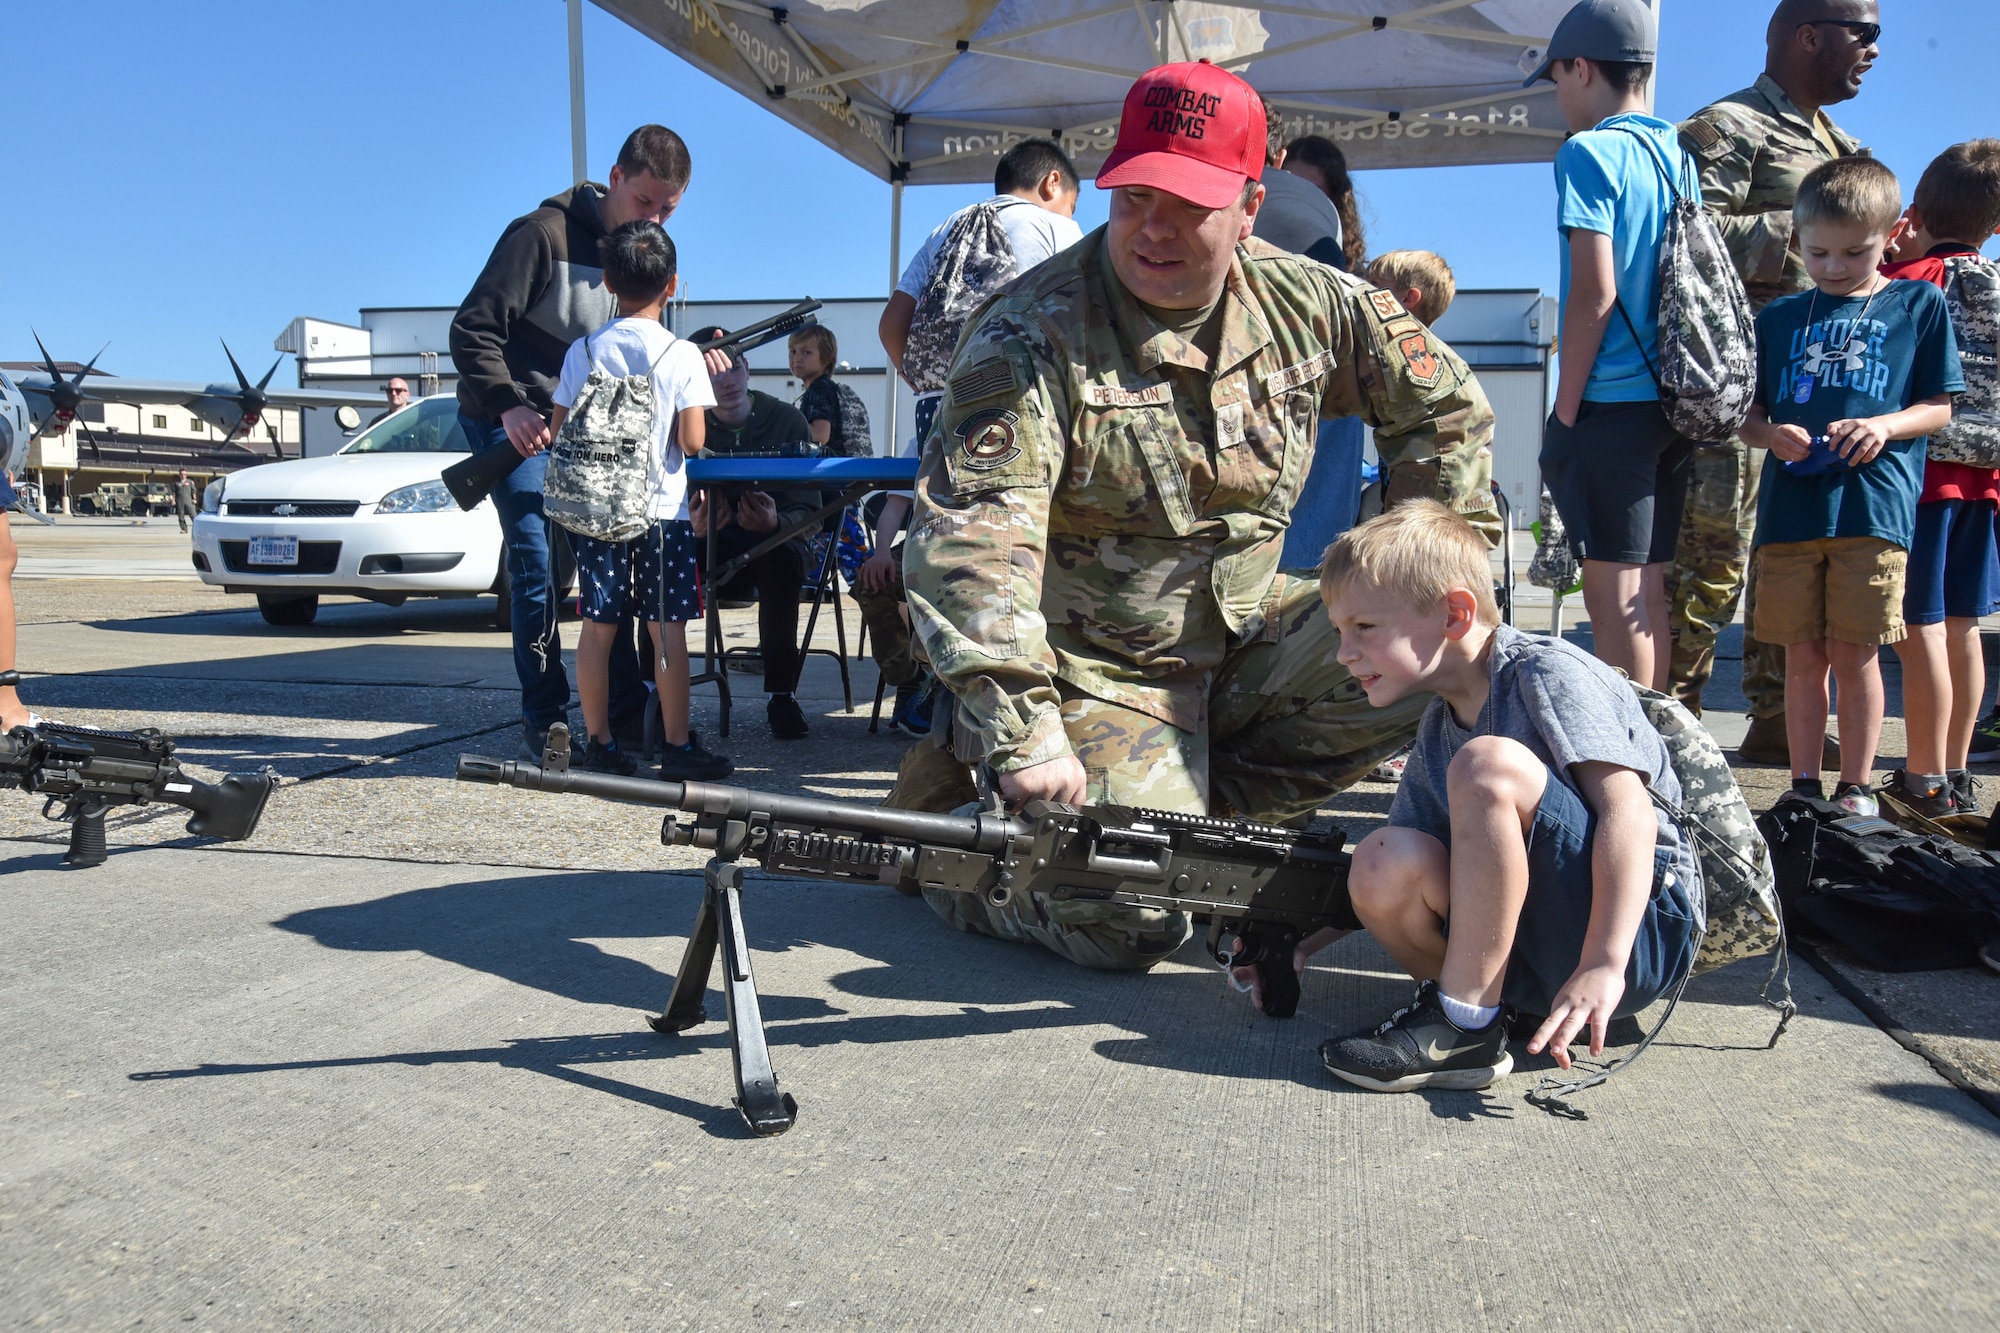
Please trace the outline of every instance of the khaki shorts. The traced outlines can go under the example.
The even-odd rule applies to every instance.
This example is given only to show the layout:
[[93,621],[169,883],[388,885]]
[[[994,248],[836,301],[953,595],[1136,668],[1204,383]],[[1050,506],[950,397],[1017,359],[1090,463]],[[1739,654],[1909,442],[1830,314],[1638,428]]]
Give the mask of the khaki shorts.
[[1877,537],[1840,537],[1760,546],[1753,555],[1758,590],[1753,637],[1767,643],[1783,645],[1829,639],[1856,644],[1892,644],[1906,637],[1902,608],[1908,552],[1904,548]]

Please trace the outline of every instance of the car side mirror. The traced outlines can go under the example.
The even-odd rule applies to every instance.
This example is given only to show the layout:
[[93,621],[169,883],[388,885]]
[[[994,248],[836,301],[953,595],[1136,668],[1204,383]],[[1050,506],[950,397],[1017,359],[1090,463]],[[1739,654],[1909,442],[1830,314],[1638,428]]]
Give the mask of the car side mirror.
[[336,423],[343,432],[351,432],[359,428],[361,424],[361,416],[357,409],[350,405],[343,405],[336,409],[335,414]]

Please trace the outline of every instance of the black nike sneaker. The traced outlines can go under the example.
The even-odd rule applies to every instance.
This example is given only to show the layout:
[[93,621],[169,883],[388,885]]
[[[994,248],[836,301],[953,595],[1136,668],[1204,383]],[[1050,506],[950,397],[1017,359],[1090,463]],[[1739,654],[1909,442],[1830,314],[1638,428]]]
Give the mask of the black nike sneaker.
[[1424,982],[1412,1003],[1373,1029],[1325,1042],[1319,1049],[1326,1068],[1337,1077],[1362,1088],[1383,1092],[1409,1091],[1429,1087],[1457,1090],[1480,1090],[1513,1070],[1504,1011],[1483,1029],[1468,1031],[1455,1025],[1443,1012],[1436,982]]

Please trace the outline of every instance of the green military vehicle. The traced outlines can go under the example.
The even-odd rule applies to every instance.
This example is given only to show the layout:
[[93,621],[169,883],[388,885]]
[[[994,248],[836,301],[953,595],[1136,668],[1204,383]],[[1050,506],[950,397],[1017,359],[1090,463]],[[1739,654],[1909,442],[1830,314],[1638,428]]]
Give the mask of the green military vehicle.
[[164,482],[120,483],[102,483],[93,491],[77,497],[73,505],[75,514],[86,516],[117,516],[146,517],[150,515],[169,515],[174,512],[173,485]]

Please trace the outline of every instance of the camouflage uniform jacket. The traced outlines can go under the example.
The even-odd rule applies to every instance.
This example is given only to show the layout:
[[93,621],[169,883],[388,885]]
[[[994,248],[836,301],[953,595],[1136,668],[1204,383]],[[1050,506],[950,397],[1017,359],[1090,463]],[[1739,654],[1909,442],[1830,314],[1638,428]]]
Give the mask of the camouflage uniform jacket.
[[1271,609],[1284,529],[1312,457],[1318,419],[1357,414],[1375,426],[1390,500],[1433,495],[1461,510],[1493,538],[1499,528],[1490,493],[1492,412],[1469,368],[1385,291],[1252,238],[1237,247],[1222,297],[1217,359],[1154,320],[1113,276],[1102,229],[1002,289],[968,321],[924,456],[904,571],[915,633],[998,772],[1055,759],[1068,751],[1056,683],[1190,731],[1205,730],[1209,684],[1231,648],[1278,632]]
[[1683,146],[1698,162],[1703,200],[1718,222],[1755,311],[1777,298],[1804,290],[1811,283],[1798,253],[1792,247],[1792,210],[1802,178],[1827,160],[1866,153],[1821,111],[1815,114],[1822,135],[1768,74],[1761,74],[1753,85],[1700,110],[1679,126]]

